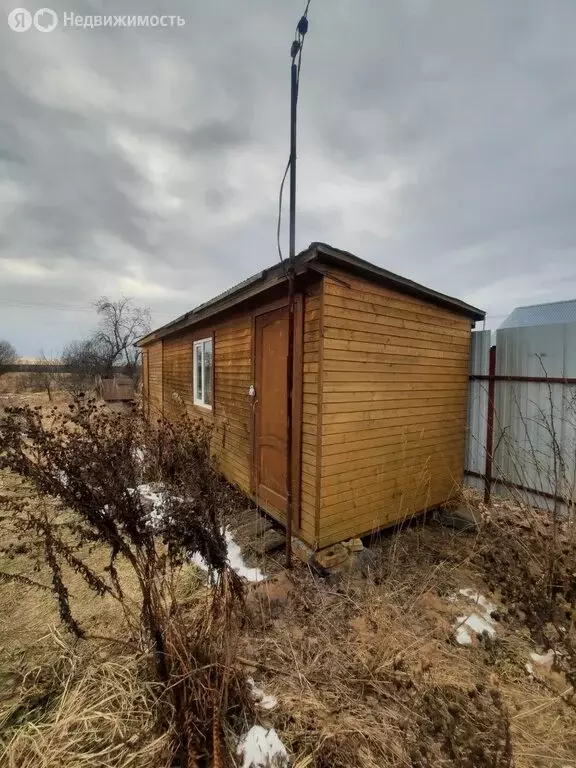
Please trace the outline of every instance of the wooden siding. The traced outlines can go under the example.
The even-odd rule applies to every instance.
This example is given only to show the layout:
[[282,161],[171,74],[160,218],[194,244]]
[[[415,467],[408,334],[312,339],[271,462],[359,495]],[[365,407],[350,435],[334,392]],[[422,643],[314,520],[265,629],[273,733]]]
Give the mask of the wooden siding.
[[146,418],[150,419],[149,390],[149,354],[147,348],[143,348],[141,352],[142,356],[142,404],[144,413]]
[[[252,355],[251,350],[252,319],[249,314],[236,320],[205,330],[193,330],[164,339],[163,373],[164,389],[164,411],[167,418],[177,419],[183,407],[191,417],[214,418],[214,452],[224,475],[246,493],[250,494],[251,413],[248,394],[251,378]],[[213,333],[214,339],[214,379],[213,383],[214,403],[212,411],[193,405],[193,342],[198,339],[211,337]]]
[[[153,389],[156,403],[162,406],[167,418],[178,418],[183,406],[190,416],[202,416],[214,419],[214,438],[213,447],[221,470],[227,479],[252,498],[252,403],[248,390],[253,382],[253,311],[237,314],[229,321],[201,330],[195,329],[170,336],[145,348],[143,352],[148,355],[151,399]],[[319,282],[304,299],[303,339],[303,382],[304,414],[302,424],[301,491],[300,495],[301,515],[300,535],[307,544],[314,546],[317,527],[318,496],[316,492],[318,389],[321,290]],[[212,413],[193,405],[192,370],[193,340],[211,336],[214,340],[214,403]],[[270,508],[271,515],[280,518],[284,515]]]
[[314,291],[304,299],[303,381],[302,448],[301,475],[301,520],[300,524],[302,536],[308,544],[315,545],[317,539],[319,488],[317,469],[319,469],[318,442],[321,393],[320,360],[321,334],[321,302],[322,302],[320,282]]
[[163,397],[164,415],[170,419],[177,419],[183,408],[187,408],[192,402],[192,335],[189,333],[165,338],[163,342]]
[[150,345],[146,348],[148,359],[148,396],[149,418],[156,419],[162,415],[163,393],[163,350],[163,341],[161,340]]
[[252,381],[252,317],[247,314],[233,321],[215,328],[215,345],[214,352],[215,370],[214,391],[215,447],[221,469],[225,476],[247,494],[251,495],[251,426],[252,412],[249,394],[249,388]]
[[320,504],[320,547],[394,523],[449,499],[463,474],[471,320],[417,299],[342,273],[335,273],[346,285],[327,277],[324,281],[323,303],[322,378]]
[[[309,546],[320,547],[394,523],[448,499],[462,476],[466,420],[469,348],[471,343],[470,320],[447,310],[343,273],[333,273],[338,279],[327,278],[307,290],[303,304],[300,536]],[[147,346],[148,372],[147,392],[152,414],[163,409],[166,416],[176,418],[184,406],[190,414],[214,419],[214,450],[224,475],[252,498],[252,442],[253,416],[249,388],[253,381],[253,315],[262,308],[235,313],[228,321],[207,328],[184,331]],[[193,340],[214,336],[214,407],[210,413],[193,405],[192,372]]]

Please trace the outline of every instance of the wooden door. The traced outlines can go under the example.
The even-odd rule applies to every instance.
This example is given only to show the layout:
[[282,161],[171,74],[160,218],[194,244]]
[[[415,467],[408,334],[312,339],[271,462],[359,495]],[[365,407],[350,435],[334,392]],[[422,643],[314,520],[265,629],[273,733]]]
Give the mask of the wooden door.
[[255,419],[254,466],[255,493],[264,505],[269,504],[282,513],[286,512],[287,393],[288,312],[287,306],[255,316],[255,384],[256,388]]

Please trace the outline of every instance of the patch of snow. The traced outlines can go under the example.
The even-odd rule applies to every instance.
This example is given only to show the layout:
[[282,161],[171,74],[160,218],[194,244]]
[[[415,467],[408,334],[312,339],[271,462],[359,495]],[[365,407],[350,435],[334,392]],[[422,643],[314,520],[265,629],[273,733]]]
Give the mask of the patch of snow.
[[464,596],[468,598],[473,602],[480,606],[489,614],[497,610],[497,606],[489,601],[481,594],[469,588],[459,589],[459,594]]
[[472,643],[472,638],[469,632],[464,625],[462,625],[457,627],[455,634],[456,641],[459,645],[470,646]]
[[[246,565],[243,559],[239,545],[235,541],[232,533],[229,528],[225,528],[225,535],[229,565],[236,573],[250,582],[258,582],[262,581],[267,577],[256,567],[250,567]],[[194,553],[189,561],[195,564],[203,570],[208,571],[209,569],[208,565],[202,556],[198,553]]]
[[251,694],[258,707],[262,709],[269,710],[274,709],[278,704],[276,697],[270,694],[266,694],[264,690],[256,685],[253,679],[250,677],[246,680],[251,690]]
[[457,617],[454,627],[454,631],[456,642],[460,645],[471,646],[473,635],[479,635],[485,633],[492,638],[496,636],[496,630],[494,626],[494,621],[491,615],[493,611],[497,611],[497,606],[489,601],[479,593],[471,589],[467,588],[458,590],[458,594],[464,596],[475,604],[477,610],[467,615],[461,615]]
[[555,652],[553,649],[549,649],[546,654],[531,653],[530,656],[532,661],[528,663],[533,670],[532,674],[538,675],[534,672],[534,668],[541,672],[544,671],[551,671],[555,657]]
[[[148,518],[153,528],[158,528],[165,514],[168,498],[168,493],[158,488],[156,483],[156,490],[149,484],[141,484],[135,489],[127,488],[129,494],[139,494],[141,500],[149,509]],[[235,541],[231,530],[227,527],[224,532],[227,548],[228,561],[231,568],[240,576],[251,582],[262,582],[266,577],[259,568],[246,565],[242,556],[240,547]],[[190,561],[206,572],[210,569],[202,556],[197,552],[190,556]],[[179,501],[184,501],[178,497],[173,496],[172,499]]]
[[287,750],[273,728],[267,729],[256,724],[241,739],[237,748],[237,755],[243,758],[242,768],[285,768],[289,763]]
[[202,570],[207,571],[209,570],[209,567],[205,560],[199,552],[195,552],[189,557],[189,562],[192,563]]
[[546,654],[530,653],[531,658],[535,663],[544,666],[552,665],[555,655],[554,649],[549,649]]
[[133,494],[137,493],[145,506],[149,507],[148,519],[153,528],[158,528],[163,518],[167,497],[167,492],[160,490],[154,490],[150,484],[140,484],[136,489],[128,488],[128,493]]
[[63,486],[67,487],[69,483],[69,479],[68,476],[66,472],[62,470],[56,470],[55,477],[61,482]]
[[225,535],[228,552],[228,560],[231,568],[237,573],[251,582],[260,582],[266,578],[264,574],[256,567],[250,567],[246,565],[243,559],[239,545],[234,540],[232,533],[229,528],[226,528]]
[[477,634],[481,634],[485,632],[491,637],[496,636],[496,631],[489,617],[480,615],[479,613],[473,613],[467,616],[462,616],[457,619],[461,621]]

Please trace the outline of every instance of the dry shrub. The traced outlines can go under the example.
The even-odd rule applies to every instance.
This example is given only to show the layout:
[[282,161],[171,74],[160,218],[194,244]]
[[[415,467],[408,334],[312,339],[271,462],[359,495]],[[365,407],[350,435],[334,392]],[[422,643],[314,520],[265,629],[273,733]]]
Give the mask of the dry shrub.
[[560,651],[559,659],[571,684],[576,685],[576,535],[569,521],[555,521],[552,513],[500,500],[484,513],[479,535],[479,544],[476,560],[486,572],[486,580],[491,587],[501,592],[510,613],[530,628],[533,637],[538,644]]
[[[85,638],[87,632],[73,612],[67,575],[72,571],[82,579],[95,597],[108,596],[123,608],[126,638],[141,651],[153,653],[156,680],[161,684],[164,711],[172,710],[161,725],[174,728],[188,768],[223,751],[221,720],[236,709],[236,693],[228,698],[228,671],[233,653],[237,614],[244,600],[240,578],[228,567],[226,542],[220,514],[233,495],[219,474],[210,452],[211,431],[207,422],[183,419],[173,424],[164,420],[151,427],[138,411],[115,413],[81,397],[63,411],[53,408],[47,418],[40,409],[12,408],[0,420],[0,467],[24,477],[39,496],[32,505],[29,498],[13,497],[7,501],[12,515],[2,521],[20,535],[16,545],[31,557],[41,557],[49,571],[62,622],[77,638]],[[180,568],[194,552],[202,556],[219,582],[210,594],[202,621],[189,622],[177,602],[174,581]],[[138,600],[127,594],[119,577],[118,562],[129,570],[138,588]],[[156,498],[161,504],[160,511],[136,489],[145,481],[157,481]],[[89,555],[95,548],[108,553],[108,562],[103,572],[94,568]],[[2,572],[3,579],[32,584],[26,575]]]
[[92,642],[76,644],[57,635],[47,653],[55,657],[53,662],[31,670],[15,686],[14,695],[0,707],[0,764],[16,768],[46,768],[106,765],[110,768],[149,767],[229,765],[235,742],[233,734],[242,731],[253,710],[243,668],[234,664],[243,617],[225,575],[214,588],[200,587],[181,604],[174,604],[165,621],[164,638],[168,671],[168,681],[159,681],[153,652],[129,653],[124,644]]
[[508,712],[494,681],[490,681],[487,671],[473,667],[449,641],[453,610],[446,602],[443,613],[436,591],[441,580],[434,565],[392,575],[388,558],[380,560],[367,580],[352,578],[329,590],[301,572],[297,576],[299,587],[289,613],[280,626],[272,622],[259,637],[258,657],[272,670],[286,670],[265,686],[279,695],[283,709],[274,722],[296,756],[296,767],[336,768],[398,766],[482,766],[500,768],[512,765]]
[[463,611],[461,604],[448,600],[459,588],[473,586],[488,596],[483,573],[473,562],[482,543],[481,535],[454,532],[439,525],[409,528],[373,546],[369,577],[346,576],[330,587],[302,568],[292,575],[296,585],[281,620],[272,616],[255,637],[250,637],[242,653],[262,662],[257,674],[265,689],[278,697],[280,705],[272,723],[295,755],[295,768],[389,768],[403,766],[467,768],[533,768],[537,766],[559,768],[568,765],[576,751],[576,717],[564,696],[529,678],[524,665],[534,647],[525,631],[516,633],[503,613],[495,640],[479,639],[473,648],[458,647],[453,640],[454,618]]
[[173,710],[172,717],[179,731],[189,735],[187,766],[227,766],[237,743],[234,734],[241,733],[254,711],[254,704],[249,695],[244,668],[236,664],[244,616],[226,573],[213,588],[198,590],[184,602],[176,603],[166,632],[167,657],[169,661],[170,686],[180,707]]

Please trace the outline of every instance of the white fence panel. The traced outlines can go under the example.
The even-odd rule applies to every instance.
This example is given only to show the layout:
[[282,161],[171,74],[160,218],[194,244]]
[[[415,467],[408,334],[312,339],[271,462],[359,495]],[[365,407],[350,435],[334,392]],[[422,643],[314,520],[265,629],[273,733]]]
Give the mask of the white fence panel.
[[[469,385],[468,418],[468,426],[466,444],[466,458],[465,465],[467,471],[484,475],[486,455],[486,431],[488,408],[488,382],[481,380],[470,380]],[[473,331],[472,338],[470,365],[470,375],[489,375],[489,357],[491,342],[491,331]],[[467,484],[478,489],[483,487],[483,480],[469,474],[466,478]]]
[[[553,496],[568,499],[572,505],[576,500],[576,385],[557,381],[561,379],[576,379],[576,324],[557,324],[542,326],[500,329],[496,334],[496,376],[557,379],[543,382],[495,380],[494,387],[493,450],[492,476],[495,480],[494,490],[505,495],[512,494],[530,504],[551,509],[554,505]],[[466,455],[466,471],[483,475],[485,468],[487,422],[488,416],[488,380],[470,381],[469,419]],[[473,332],[470,374],[475,375],[488,375],[490,332]],[[483,486],[483,480],[469,476],[466,482],[478,488]]]
[[[493,477],[532,489],[537,493],[524,492],[524,501],[546,508],[553,508],[554,502],[541,494],[572,498],[575,490],[576,420],[576,387],[562,383],[513,381],[497,381],[495,386],[494,447]],[[544,326],[503,329],[497,332],[496,353],[496,376],[543,377],[554,379],[572,378],[576,364],[576,329],[574,325],[557,324]]]

